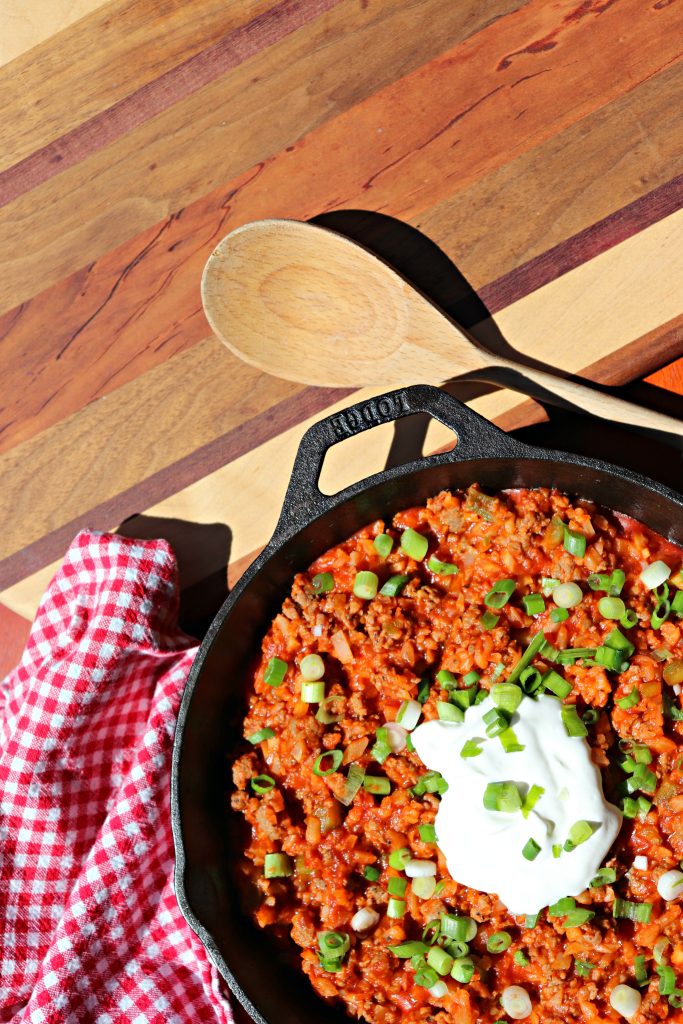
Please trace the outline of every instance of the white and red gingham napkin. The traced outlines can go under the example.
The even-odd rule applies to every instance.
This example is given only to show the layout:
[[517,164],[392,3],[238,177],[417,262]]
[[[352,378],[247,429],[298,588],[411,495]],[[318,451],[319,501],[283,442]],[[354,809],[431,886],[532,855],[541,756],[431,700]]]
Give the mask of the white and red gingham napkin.
[[195,652],[195,642],[177,629],[178,587],[175,557],[166,541],[137,541],[106,534],[83,532],[76,537],[39,608],[22,661],[0,686],[0,1020],[31,1024],[93,1022],[100,1024],[230,1024],[233,1017],[217,976],[200,943],[184,921],[174,898],[169,786],[173,734],[183,686]]

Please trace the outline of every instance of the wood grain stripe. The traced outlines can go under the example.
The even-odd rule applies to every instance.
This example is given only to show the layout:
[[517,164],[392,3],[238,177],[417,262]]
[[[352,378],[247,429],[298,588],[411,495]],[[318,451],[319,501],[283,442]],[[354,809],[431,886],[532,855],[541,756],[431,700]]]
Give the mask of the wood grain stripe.
[[103,5],[108,0],[29,0],[4,0],[0,6],[0,18],[2,25],[0,36],[0,65],[8,63],[52,36]]
[[[656,347],[663,336],[661,351],[670,354],[674,324],[661,328],[659,321],[668,309],[680,314],[680,297],[675,284],[678,273],[683,273],[682,214],[678,212],[501,311],[496,320],[507,340],[521,349],[527,346],[537,357],[548,345],[562,367],[576,372],[583,349],[571,344],[576,334],[590,336],[593,352],[603,356],[646,334],[645,344]],[[108,529],[117,520],[145,508],[150,498],[145,482],[127,487],[123,495],[112,493],[96,509],[98,517],[104,510],[112,519],[93,521],[91,514],[83,513],[82,446],[74,435],[72,456],[64,450],[67,433],[61,428],[56,443],[46,434],[10,452],[18,492],[3,496],[11,505],[20,529],[6,532],[5,542],[16,546],[0,564],[3,586],[21,578],[63,550],[65,521],[70,533],[83,523]],[[258,430],[270,430],[268,415],[259,417],[256,428],[247,423],[233,434],[236,456],[230,463],[221,443],[205,442],[196,465],[192,455],[182,462],[182,481],[175,479],[173,467],[168,465],[154,479],[153,486],[174,495],[185,481],[185,491],[200,488],[202,497],[194,504],[192,518],[212,513],[207,497],[217,500],[206,477],[229,473],[232,514],[239,519],[241,505],[235,505],[237,492],[252,493],[253,506],[261,509],[263,522],[278,505],[278,496],[253,497],[262,479],[282,484],[292,454],[281,445],[295,445],[301,426],[275,431],[272,440],[259,440]],[[157,446],[157,438],[166,438],[164,414],[182,426],[186,421],[173,406],[172,394],[167,411],[159,398],[152,404],[159,416],[152,422],[147,414],[149,394],[139,393],[137,410],[124,387],[117,410],[114,396],[97,430],[103,437],[112,437],[139,459]],[[485,414],[495,416],[517,404],[517,397],[505,392],[476,401],[476,407]],[[191,402],[193,436],[184,437],[190,451],[200,447],[201,405]],[[620,315],[615,323],[604,317],[604,294],[618,295]],[[299,391],[286,413],[299,422],[298,408],[311,400],[310,391]],[[88,434],[92,446],[97,425],[91,412],[87,421],[76,416],[74,427]],[[663,281],[656,268],[662,251],[667,253],[672,273],[671,281]],[[175,497],[165,498],[154,514],[173,515]],[[25,505],[32,508],[33,543],[27,541]],[[51,528],[56,512],[57,490],[60,494],[62,522]],[[60,480],[51,479],[56,457],[60,457]],[[225,353],[226,365],[231,373],[241,369]],[[210,409],[202,428],[211,432],[213,413]],[[86,476],[87,494],[96,493],[92,476]],[[106,472],[96,486],[103,488],[112,484]],[[266,529],[259,517],[259,524],[249,524],[246,533],[258,528]],[[249,450],[239,454],[239,444],[248,439]],[[106,470],[95,461],[86,470]],[[315,392],[325,405],[330,399]],[[245,382],[251,371],[242,367]],[[118,437],[118,430],[128,431],[127,436]],[[22,481],[18,468],[25,466]],[[198,484],[186,483],[191,476]]]
[[260,14],[213,45],[186,60],[136,91],[21,161],[0,174],[0,207],[5,205],[118,139],[181,100],[195,93],[264,49],[276,43],[337,4],[341,0],[309,0],[303,5],[300,0],[282,0],[279,4]]
[[[280,69],[276,83],[269,53],[268,84],[253,81],[259,56],[120,139],[115,153],[100,151],[0,210],[0,242],[22,232],[22,251],[4,262],[0,279],[0,310],[5,310],[35,294],[35,282],[41,275],[46,287],[204,194],[203,209],[194,211],[197,221],[216,223],[231,188],[224,187],[246,168],[259,165],[259,175],[230,200],[229,227],[266,215],[309,217],[339,207],[370,208],[411,219],[655,76],[676,60],[683,19],[681,4],[647,6],[636,0],[601,5],[531,0],[523,9],[507,15],[427,64],[333,118],[330,113],[367,88],[366,48],[359,57],[357,37],[335,40],[334,55],[330,49],[302,55],[317,71],[321,100],[301,96],[301,68],[294,75]],[[330,58],[348,59],[351,85],[347,90],[329,80]],[[221,123],[240,83],[240,123]],[[293,33],[276,49],[279,59],[294,57],[300,33]],[[395,73],[394,36],[374,35]],[[378,54],[372,51],[374,88],[377,84]],[[353,159],[331,161],[332,154],[353,152]],[[312,24],[334,20],[337,8]],[[624,19],[631,24],[628,35],[620,31]],[[79,189],[80,204],[73,204],[74,189]],[[355,88],[356,74],[361,76],[362,89]]]

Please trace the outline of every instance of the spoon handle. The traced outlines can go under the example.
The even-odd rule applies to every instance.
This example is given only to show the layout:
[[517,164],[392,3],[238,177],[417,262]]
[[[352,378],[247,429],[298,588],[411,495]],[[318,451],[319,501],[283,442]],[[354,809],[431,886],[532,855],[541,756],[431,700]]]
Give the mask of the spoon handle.
[[486,367],[472,375],[483,380],[505,386],[545,401],[559,400],[560,404],[574,411],[587,412],[604,419],[640,429],[668,435],[661,440],[672,440],[671,435],[683,439],[683,421],[632,403],[604,392],[546,372],[499,358],[494,365]]

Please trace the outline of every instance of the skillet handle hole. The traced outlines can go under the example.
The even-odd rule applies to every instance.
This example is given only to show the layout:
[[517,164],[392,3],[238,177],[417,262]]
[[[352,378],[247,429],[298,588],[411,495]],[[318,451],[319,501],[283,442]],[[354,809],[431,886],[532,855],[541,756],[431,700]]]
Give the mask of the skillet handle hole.
[[394,422],[382,424],[343,440],[329,448],[323,461],[318,486],[323,494],[331,496],[351,485],[391,467],[404,465],[436,453],[453,450],[457,443],[457,436],[453,430],[426,414],[420,413],[406,416]]

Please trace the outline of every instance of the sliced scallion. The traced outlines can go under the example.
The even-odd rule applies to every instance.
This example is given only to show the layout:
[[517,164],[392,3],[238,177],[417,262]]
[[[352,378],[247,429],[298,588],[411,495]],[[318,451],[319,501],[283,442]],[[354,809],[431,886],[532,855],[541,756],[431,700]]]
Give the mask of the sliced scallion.
[[449,722],[460,723],[464,722],[464,711],[459,707],[446,701],[436,701],[436,708],[439,720]]
[[494,954],[498,954],[504,952],[511,944],[512,940],[510,934],[506,931],[500,931],[492,934],[488,939],[486,945],[487,951]]
[[590,888],[598,888],[607,885],[613,884],[616,880],[616,871],[612,868],[606,867],[598,870],[597,874],[593,878],[590,883]]
[[567,552],[572,555],[579,558],[583,558],[586,550],[586,536],[565,526],[564,529],[564,547]]
[[373,540],[373,545],[380,557],[385,558],[391,553],[394,543],[393,539],[387,533],[380,533]]
[[272,657],[267,664],[264,673],[264,682],[268,685],[274,688],[279,687],[283,682],[288,667],[287,662],[277,657]]
[[495,782],[487,784],[483,797],[484,807],[489,810],[506,813],[514,813],[520,810],[522,806],[522,801],[518,787],[514,782]]
[[407,878],[395,877],[391,877],[388,881],[387,886],[387,890],[390,895],[403,898],[407,888],[408,882]]
[[495,628],[499,621],[500,616],[488,611],[486,611],[482,616],[480,620],[482,627],[487,630]]
[[421,840],[426,843],[431,844],[437,842],[435,827],[433,824],[422,824],[418,826],[418,830]]
[[546,790],[542,787],[534,784],[529,789],[523,803],[521,810],[525,819],[527,818],[534,807]]
[[261,774],[252,777],[250,780],[250,784],[255,793],[260,795],[268,792],[273,789],[275,785],[275,780],[270,776],[265,774]]
[[382,596],[389,597],[394,597],[398,596],[409,581],[410,577],[406,575],[397,574],[391,576],[383,585],[379,592]]
[[366,880],[373,882],[379,880],[381,873],[380,869],[372,865],[367,865],[364,869],[363,873]]
[[508,714],[511,715],[516,711],[523,699],[523,693],[518,685],[507,683],[496,683],[491,687],[490,694],[492,700],[494,704]]
[[613,918],[624,918],[635,922],[644,923],[649,923],[652,911],[652,904],[646,903],[639,903],[616,897],[613,906]]
[[648,590],[654,590],[668,580],[671,574],[671,570],[662,560],[657,560],[646,567],[640,574],[640,579]]
[[526,613],[530,615],[535,615],[542,614],[546,608],[545,601],[543,595],[538,593],[531,593],[533,594],[523,595],[522,600]]
[[639,690],[634,686],[628,694],[620,698],[615,698],[615,702],[621,709],[626,710],[636,706],[641,701],[641,695]]
[[545,637],[542,630],[533,636],[526,649],[514,667],[507,679],[507,683],[514,683],[531,662],[542,646],[545,642]]
[[456,959],[451,970],[451,977],[460,983],[467,984],[472,980],[475,971],[473,960],[468,956]]
[[479,756],[482,752],[482,748],[476,739],[471,739],[466,741],[461,750],[459,755],[463,758],[469,758]]
[[292,875],[293,871],[293,865],[291,859],[287,854],[281,853],[267,853],[264,859],[264,877],[268,878],[287,877]]
[[572,684],[566,680],[551,668],[542,678],[542,684],[546,690],[549,690],[557,696],[562,699],[568,696],[572,689]]
[[406,909],[406,904],[405,900],[393,897],[390,897],[387,906],[387,917],[394,919],[400,919],[405,915]]
[[339,768],[342,763],[343,757],[343,750],[336,749],[321,753],[316,759],[313,766],[313,773],[319,776],[325,776],[333,774]]
[[485,605],[489,608],[500,609],[507,604],[516,587],[516,581],[512,579],[503,579],[496,582],[484,598]]
[[407,862],[411,859],[412,855],[410,849],[406,847],[402,847],[391,852],[389,858],[389,866],[397,870],[403,870]]
[[391,784],[390,780],[384,777],[365,775],[363,779],[363,786],[366,790],[374,795],[385,796],[391,792]]
[[492,708],[484,714],[482,720],[485,725],[487,736],[491,738],[498,736],[506,730],[509,726],[509,718],[504,712],[497,708]]
[[598,609],[600,613],[604,618],[616,620],[620,620],[627,610],[624,602],[621,598],[608,596],[601,599],[598,603]]
[[430,571],[438,575],[454,575],[459,572],[459,568],[455,564],[441,561],[432,555],[428,560],[427,564]]
[[314,682],[303,681],[301,687],[301,700],[305,703],[319,703],[325,698],[325,684],[323,680],[313,681]]
[[429,948],[426,943],[415,940],[411,940],[395,945],[388,946],[389,950],[401,959],[408,959],[413,956],[426,954]]
[[315,592],[320,594],[332,591],[334,587],[334,576],[329,572],[323,572],[315,575],[312,579],[312,586]]
[[619,621],[620,626],[624,628],[629,629],[636,625],[638,621],[638,616],[634,609],[626,609]]
[[525,749],[525,745],[520,743],[512,727],[508,726],[505,730],[498,735],[498,737],[506,753],[514,753],[523,751]]
[[363,767],[357,764],[352,763],[349,767],[343,790],[339,793],[335,793],[336,798],[345,806],[349,806],[353,801],[363,782],[365,771]]
[[356,573],[353,586],[353,591],[354,595],[362,599],[369,600],[374,598],[377,593],[379,581],[377,575],[373,572],[364,570]]
[[401,536],[400,545],[402,549],[408,556],[416,561],[420,561],[424,559],[428,549],[428,539],[424,536],[411,528],[406,528]]
[[579,716],[575,705],[568,704],[561,707],[561,718],[567,735],[571,737],[584,737],[588,735],[586,726]]
[[266,740],[274,737],[275,734],[271,727],[264,727],[248,737],[248,741],[252,744],[255,745]]
[[540,845],[532,838],[530,838],[523,847],[522,854],[525,859],[532,862],[537,857],[541,850]]
[[555,607],[550,612],[550,618],[552,622],[557,623],[567,620],[569,616],[569,611],[565,608]]

